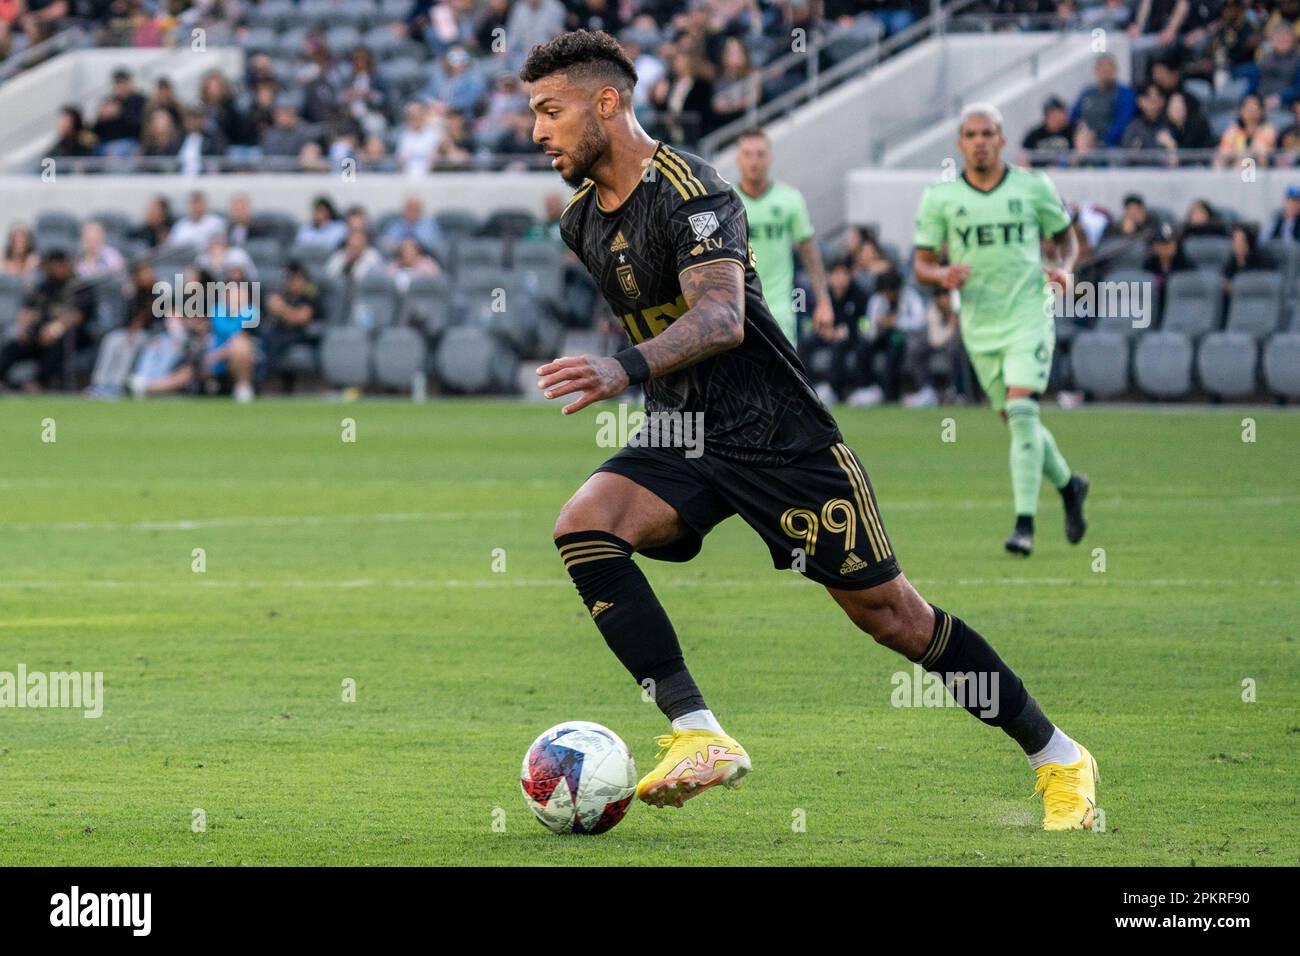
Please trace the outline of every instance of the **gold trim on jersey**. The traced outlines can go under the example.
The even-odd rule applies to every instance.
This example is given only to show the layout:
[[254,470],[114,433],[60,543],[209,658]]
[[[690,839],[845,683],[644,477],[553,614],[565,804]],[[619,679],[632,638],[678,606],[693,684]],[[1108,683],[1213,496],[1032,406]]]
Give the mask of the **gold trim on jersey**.
[[678,192],[684,201],[694,198],[692,194],[682,182],[679,176],[678,172],[669,167],[666,162],[656,159],[654,163],[655,168],[661,171]]
[[694,188],[698,196],[707,195],[707,190],[682,157],[666,145],[661,145],[661,154],[678,167],[680,173],[688,185]]
[[593,180],[587,179],[570,198],[563,210],[561,214],[561,219],[577,201],[579,201],[595,184]]

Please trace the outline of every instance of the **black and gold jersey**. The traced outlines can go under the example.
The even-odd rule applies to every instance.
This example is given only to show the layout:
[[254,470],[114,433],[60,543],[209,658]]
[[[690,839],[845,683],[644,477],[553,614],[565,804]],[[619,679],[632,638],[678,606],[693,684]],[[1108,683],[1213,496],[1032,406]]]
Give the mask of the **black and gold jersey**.
[[782,465],[842,440],[834,419],[818,398],[796,352],[766,307],[748,240],[748,226],[744,208],[733,188],[699,157],[659,144],[638,185],[614,211],[600,209],[594,183],[588,179],[575,192],[561,218],[561,237],[587,268],[633,345],[655,337],[688,309],[678,277],[682,272],[715,261],[734,259],[745,269],[745,340],[737,347],[645,384],[647,412],[701,413],[706,450],[736,461],[757,465]]

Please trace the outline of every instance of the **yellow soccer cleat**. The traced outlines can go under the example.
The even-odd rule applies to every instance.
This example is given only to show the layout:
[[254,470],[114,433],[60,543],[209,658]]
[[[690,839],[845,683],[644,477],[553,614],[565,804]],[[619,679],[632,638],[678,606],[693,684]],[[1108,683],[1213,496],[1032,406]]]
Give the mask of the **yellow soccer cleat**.
[[1076,742],[1081,755],[1080,760],[1072,764],[1050,763],[1036,769],[1035,796],[1042,793],[1044,802],[1044,830],[1050,831],[1080,829],[1092,830],[1096,801],[1096,786],[1100,776],[1095,759],[1084,747]]
[[685,801],[718,784],[731,788],[740,786],[753,766],[747,753],[732,737],[703,730],[685,730],[655,737],[659,748],[656,759],[660,762],[638,782],[637,797],[649,805],[682,807]]

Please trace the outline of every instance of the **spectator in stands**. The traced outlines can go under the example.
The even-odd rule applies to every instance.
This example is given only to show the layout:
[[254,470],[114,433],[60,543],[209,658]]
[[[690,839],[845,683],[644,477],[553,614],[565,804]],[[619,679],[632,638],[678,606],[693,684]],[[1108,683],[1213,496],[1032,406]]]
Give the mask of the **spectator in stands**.
[[1281,133],[1279,137],[1278,148],[1274,155],[1274,164],[1280,166],[1294,166],[1300,163],[1300,97],[1291,103],[1293,120]]
[[266,157],[291,158],[301,161],[306,148],[312,141],[310,133],[298,115],[296,104],[290,96],[284,96],[277,99],[273,112],[274,123],[271,128],[262,133],[260,143],[261,154]]
[[383,135],[387,127],[387,119],[383,112],[388,85],[377,75],[373,53],[366,47],[358,46],[351,52],[347,68],[341,72],[339,87],[339,102],[343,109],[358,121],[367,134]]
[[681,50],[672,57],[670,75],[660,80],[651,94],[652,105],[659,114],[659,122],[668,138],[676,142],[691,144],[714,126],[712,109],[713,87],[707,76],[706,65],[694,54]]
[[1081,26],[1090,29],[1100,28],[1111,30],[1119,30],[1125,28],[1131,19],[1133,14],[1129,0],[1105,0],[1102,4],[1088,7],[1081,13]]
[[451,168],[470,166],[479,145],[470,129],[466,114],[457,110],[448,110],[444,118],[443,135],[436,150],[433,161],[435,168]]
[[148,115],[140,139],[140,155],[147,157],[162,157],[177,156],[182,140],[181,132],[176,126],[170,112],[164,109],[157,109]]
[[1136,96],[1132,88],[1118,82],[1118,66],[1113,54],[1100,54],[1094,62],[1094,83],[1084,89],[1076,100],[1070,114],[1070,123],[1087,125],[1097,136],[1104,147],[1118,147],[1130,122],[1136,114],[1137,107]]
[[1122,214],[1118,222],[1113,222],[1107,229],[1103,236],[1104,240],[1123,239],[1130,239],[1142,242],[1144,245],[1154,236],[1159,224],[1151,214],[1141,194],[1131,193],[1124,197]]
[[82,279],[96,279],[106,277],[121,279],[125,278],[126,262],[122,254],[107,242],[103,226],[98,222],[92,220],[84,223],[81,230],[81,241],[79,254],[75,269],[77,276]]
[[383,269],[384,265],[381,255],[370,245],[365,230],[349,230],[342,247],[327,260],[324,272],[331,277],[344,279],[350,282],[354,282],[373,272]]
[[1274,214],[1267,233],[1267,240],[1284,240],[1290,242],[1300,242],[1300,184],[1291,184],[1285,191],[1283,208]]
[[231,246],[242,247],[251,239],[263,237],[260,230],[254,225],[251,201],[247,194],[239,193],[231,198],[227,223],[226,238]]
[[1176,228],[1171,223],[1160,223],[1151,241],[1149,253],[1142,263],[1142,269],[1154,275],[1156,306],[1156,315],[1163,315],[1164,292],[1170,275],[1180,271],[1192,271],[1197,267],[1184,250]]
[[195,190],[190,194],[187,215],[176,221],[171,230],[168,240],[168,245],[188,245],[203,251],[215,237],[224,237],[226,225],[222,217],[210,211],[206,195],[201,191]]
[[26,282],[33,277],[40,263],[40,256],[37,250],[33,231],[25,223],[16,223],[10,227],[6,241],[3,262],[0,262],[0,274],[21,278]]
[[474,34],[467,42],[480,56],[506,51],[504,44],[506,26],[511,6],[510,0],[487,0],[474,25]]
[[1242,99],[1236,119],[1224,132],[1220,140],[1215,162],[1219,168],[1229,168],[1247,158],[1253,159],[1258,165],[1267,165],[1271,154],[1276,144],[1276,131],[1267,118],[1260,96],[1253,94],[1248,94]]
[[0,349],[0,390],[6,386],[9,374],[16,363],[32,360],[37,364],[36,377],[26,386],[31,390],[53,387],[62,381],[66,357],[73,351],[89,342],[83,326],[93,311],[93,300],[88,288],[74,281],[73,264],[67,253],[59,248],[44,254],[41,265],[42,276],[19,310],[16,336]]
[[808,369],[824,367],[817,359],[817,352],[827,352],[825,364],[826,372],[816,383],[818,394],[826,404],[845,399],[856,390],[860,383],[855,365],[850,361],[860,349],[860,325],[866,322],[869,296],[853,278],[852,262],[847,257],[832,261],[827,279],[831,305],[831,322],[818,323],[815,319],[811,331],[805,331],[800,339],[799,353]]
[[1208,160],[1180,160],[1178,150],[1209,150],[1215,148],[1216,142],[1209,124],[1203,113],[1189,111],[1189,98],[1183,92],[1174,92],[1167,100],[1165,111],[1165,127],[1157,135],[1157,139],[1169,152],[1169,165],[1208,165]]
[[331,201],[326,196],[319,196],[313,202],[310,221],[302,225],[297,234],[295,242],[300,245],[309,245],[322,246],[333,249],[338,247],[347,236],[347,227],[340,219]]
[[1271,111],[1290,104],[1300,97],[1300,50],[1294,30],[1289,24],[1279,22],[1270,33],[1268,41],[1260,53],[1254,70],[1250,75],[1249,91],[1261,97],[1265,110]]
[[252,300],[248,274],[235,262],[227,262],[224,278],[224,293],[218,297],[211,319],[211,335],[203,362],[203,376],[212,391],[232,391],[236,402],[249,403],[254,397],[253,383],[257,355],[249,330],[258,326],[258,304]]
[[1070,160],[1071,165],[1079,168],[1105,166],[1107,162],[1097,154],[1101,144],[1096,133],[1084,122],[1074,123],[1073,155]]
[[1268,270],[1274,268],[1274,264],[1266,254],[1257,247],[1257,234],[1254,226],[1244,223],[1238,223],[1233,226],[1231,236],[1231,254],[1222,269],[1222,285],[1225,296],[1231,293],[1231,280],[1240,272],[1255,270]]
[[604,31],[616,36],[624,24],[617,0],[572,0],[568,4],[569,12],[566,22],[566,30],[584,29],[594,31]]
[[1299,38],[1300,36],[1300,0],[1277,0],[1276,4],[1265,23],[1263,28],[1266,36],[1279,24],[1284,23],[1290,25]]
[[[1139,99],[1140,112],[1130,123],[1124,134],[1121,145],[1125,150],[1140,151],[1164,150],[1161,134],[1168,132],[1164,119],[1166,101],[1164,94],[1157,84],[1149,83]],[[1125,164],[1154,164],[1157,160],[1129,156],[1125,158]]]
[[947,382],[942,399],[945,403],[969,399],[972,392],[966,357],[961,341],[959,327],[959,311],[953,308],[951,296],[946,290],[938,290],[926,311],[926,342],[929,354],[923,359],[923,372],[929,376],[930,357],[940,356],[947,371]]
[[256,154],[249,151],[258,144],[258,133],[251,119],[238,109],[234,95],[225,76],[215,69],[204,74],[200,83],[200,101],[196,112],[203,117],[199,128],[204,135],[206,148],[203,155],[220,155],[230,149],[238,159],[247,159]]
[[272,78],[260,79],[252,88],[253,95],[249,113],[249,120],[258,137],[259,145],[263,136],[275,126],[275,108],[279,91],[278,83]]
[[438,0],[438,2],[422,4],[427,8],[423,30],[424,41],[435,55],[439,55],[451,45],[464,42],[472,38],[476,29],[475,8],[474,0]]
[[1229,232],[1228,226],[1221,215],[1207,200],[1197,199],[1190,204],[1182,230],[1183,236],[1227,236]]
[[564,31],[567,12],[561,0],[523,0],[512,3],[506,22],[505,34],[512,67],[520,66],[528,51],[534,46],[550,39],[557,34]]
[[1154,49],[1164,50],[1173,46],[1177,41],[1179,32],[1186,22],[1192,7],[1188,0],[1139,0],[1136,14],[1128,29],[1132,50],[1139,51]]
[[638,77],[632,100],[638,115],[642,115],[645,109],[649,107],[651,90],[666,73],[666,67],[660,59],[646,48],[653,46],[657,34],[653,31],[648,33],[641,29],[634,27],[624,30],[619,39],[625,53],[634,65]]
[[444,59],[432,72],[422,94],[425,99],[433,100],[464,112],[473,113],[487,92],[487,86],[483,77],[473,66],[472,58],[463,47],[456,46],[449,49]]
[[430,121],[428,105],[420,100],[413,100],[405,105],[405,122],[398,136],[394,154],[406,176],[417,177],[427,175],[431,168],[441,137],[440,130]]
[[168,244],[174,219],[169,200],[162,195],[152,198],[146,207],[143,223],[128,233],[128,238],[142,243],[152,250]]
[[425,215],[422,202],[418,195],[410,194],[404,200],[401,218],[391,221],[385,228],[379,240],[380,247],[387,255],[395,255],[404,240],[413,239],[426,250],[438,249],[442,243],[441,230],[433,219]]
[[100,342],[90,384],[86,391],[87,396],[101,398],[117,398],[124,394],[138,354],[145,345],[153,327],[157,322],[154,310],[156,298],[153,289],[156,277],[151,264],[143,259],[136,262],[132,269],[132,283],[128,286],[126,326],[109,331]]
[[884,400],[894,402],[900,399],[905,377],[919,393],[928,386],[928,376],[919,368],[924,350],[926,327],[924,300],[914,287],[904,284],[900,272],[891,269],[877,278],[875,289],[868,302],[869,333],[865,335],[859,366],[878,387]]
[[[1066,105],[1059,97],[1052,95],[1043,103],[1043,122],[1027,133],[1022,142],[1022,165],[1042,167],[1060,165],[1071,149],[1074,136],[1074,127],[1070,120]],[[1032,157],[1026,155],[1033,152],[1048,153],[1053,155]]]
[[301,262],[292,259],[286,267],[283,292],[271,294],[267,302],[267,323],[260,329],[266,345],[268,370],[280,376],[282,391],[292,393],[296,383],[296,371],[286,364],[287,355],[294,346],[311,343],[310,325],[320,317],[320,292],[310,280]]
[[80,109],[74,105],[68,105],[61,108],[59,119],[58,138],[50,150],[50,155],[57,157],[85,157],[93,154],[98,143],[98,139],[92,131],[86,127]]
[[71,14],[71,6],[68,0],[25,0],[19,19],[31,45],[40,43],[52,36],[58,23]]
[[123,68],[113,70],[111,94],[100,107],[94,128],[94,132],[100,143],[100,153],[109,156],[129,156],[136,151],[141,135],[146,101],[144,96],[135,90],[133,80],[129,71]]
[[1165,96],[1166,104],[1174,94],[1181,94],[1184,99],[1187,112],[1190,117],[1204,118],[1204,108],[1199,99],[1186,89],[1182,54],[1177,50],[1171,50],[1159,57],[1151,67],[1151,81],[1157,85]]
[[395,258],[387,266],[387,273],[393,280],[400,293],[405,294],[412,279],[417,277],[442,275],[442,270],[435,258],[415,238],[407,237],[400,242]]
[[1261,40],[1261,32],[1253,9],[1247,9],[1251,0],[1225,0],[1220,16],[1209,29],[1205,54],[1193,71],[1212,79],[1215,89],[1222,89],[1231,78],[1249,77],[1257,71],[1255,56]]
[[879,277],[895,269],[894,264],[885,255],[875,237],[858,230],[859,240],[850,242],[850,253],[853,258],[854,277],[869,292],[874,291]]
[[754,65],[748,49],[738,36],[728,36],[722,47],[721,67],[715,84],[717,91],[713,98],[711,108],[717,126],[721,126],[738,118],[759,104],[762,96],[761,75]]
[[167,77],[161,77],[156,81],[154,94],[147,102],[145,108],[146,117],[157,109],[163,109],[170,113],[174,124],[178,128],[183,126],[186,111],[176,96],[172,83]]

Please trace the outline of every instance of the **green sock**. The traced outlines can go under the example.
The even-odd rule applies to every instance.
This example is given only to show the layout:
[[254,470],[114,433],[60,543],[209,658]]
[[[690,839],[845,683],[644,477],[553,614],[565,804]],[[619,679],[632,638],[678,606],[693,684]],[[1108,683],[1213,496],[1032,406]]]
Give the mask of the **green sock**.
[[1030,398],[1014,398],[1007,401],[1006,412],[1010,435],[1010,466],[1016,515],[1036,515],[1040,487],[1044,468],[1044,430],[1041,426],[1038,401]]
[[1066,461],[1058,448],[1053,435],[1047,427],[1040,424],[1040,428],[1043,438],[1044,455],[1043,460],[1043,473],[1055,488],[1062,489],[1069,482],[1072,473]]

